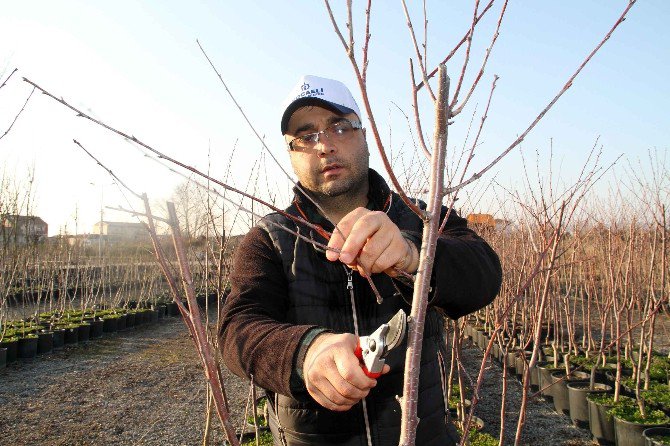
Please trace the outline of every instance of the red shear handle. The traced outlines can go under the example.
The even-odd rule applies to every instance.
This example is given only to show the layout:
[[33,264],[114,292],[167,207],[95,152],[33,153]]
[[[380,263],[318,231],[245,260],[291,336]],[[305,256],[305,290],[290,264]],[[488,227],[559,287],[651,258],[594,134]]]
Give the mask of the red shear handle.
[[375,379],[379,378],[382,374],[381,372],[378,373],[369,371],[363,361],[363,354],[362,349],[360,343],[360,338],[359,338],[357,346],[354,353],[362,362],[361,361],[361,366],[365,374],[369,377]]

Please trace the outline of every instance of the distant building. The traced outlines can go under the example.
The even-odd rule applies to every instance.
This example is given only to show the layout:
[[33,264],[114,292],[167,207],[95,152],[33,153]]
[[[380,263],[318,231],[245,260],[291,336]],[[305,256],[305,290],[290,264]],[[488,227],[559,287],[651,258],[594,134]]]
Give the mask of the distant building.
[[495,227],[495,220],[492,214],[468,214],[467,219],[469,225],[482,227],[494,229]]
[[35,216],[26,216],[7,214],[1,215],[0,236],[0,242],[5,243],[27,244],[32,243],[42,243],[48,238],[48,225],[42,218]]
[[503,219],[498,219],[494,218],[492,214],[468,214],[467,219],[469,226],[480,229],[487,229],[499,231],[507,231],[511,229],[512,223],[511,221]]
[[69,246],[88,247],[98,247],[98,240],[100,236],[97,234],[81,234],[75,235],[68,234],[57,237],[60,240],[66,242]]
[[134,242],[145,241],[149,239],[148,227],[143,223],[115,222],[104,221],[94,224],[91,236],[102,235],[103,240],[113,243],[124,242]]

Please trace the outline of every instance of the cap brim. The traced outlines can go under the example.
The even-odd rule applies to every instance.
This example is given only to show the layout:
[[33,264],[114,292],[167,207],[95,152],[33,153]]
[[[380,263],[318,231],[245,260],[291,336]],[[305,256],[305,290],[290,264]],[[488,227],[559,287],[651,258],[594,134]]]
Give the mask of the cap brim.
[[320,106],[342,115],[356,113],[355,111],[347,107],[318,98],[312,97],[303,97],[305,98],[300,98],[292,102],[286,109],[282,117],[281,124],[281,129],[282,135],[286,134],[288,123],[291,117],[296,110],[302,107],[309,106]]

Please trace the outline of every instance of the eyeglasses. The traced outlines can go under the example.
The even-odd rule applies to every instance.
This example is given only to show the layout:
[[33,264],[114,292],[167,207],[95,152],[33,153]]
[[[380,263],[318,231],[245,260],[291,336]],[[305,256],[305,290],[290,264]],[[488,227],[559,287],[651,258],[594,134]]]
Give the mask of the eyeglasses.
[[359,130],[363,128],[360,122],[343,119],[318,132],[309,133],[295,138],[288,142],[289,150],[298,150],[313,149],[320,141],[321,135],[323,135],[330,141],[334,143],[339,143],[346,142],[351,139],[355,130]]

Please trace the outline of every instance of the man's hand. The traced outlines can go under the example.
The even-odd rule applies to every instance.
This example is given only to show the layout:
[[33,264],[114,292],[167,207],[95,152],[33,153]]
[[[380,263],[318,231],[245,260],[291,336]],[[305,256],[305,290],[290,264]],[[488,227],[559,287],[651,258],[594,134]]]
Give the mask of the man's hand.
[[352,268],[358,269],[359,273],[364,276],[375,273],[385,272],[394,277],[396,273],[394,267],[413,274],[418,266],[418,253],[414,245],[403,237],[399,229],[384,212],[374,211],[359,207],[342,218],[333,232],[328,245],[332,248],[339,249],[340,253],[330,250],[325,253],[329,261],[339,260]]
[[[376,384],[376,380],[368,377],[363,371],[359,359],[353,354],[358,344],[358,338],[352,334],[343,334],[323,333],[316,337],[307,351],[303,368],[303,374],[307,390],[314,400],[325,408],[335,411],[346,411],[365,397]],[[385,364],[382,374],[387,373],[391,368]]]

